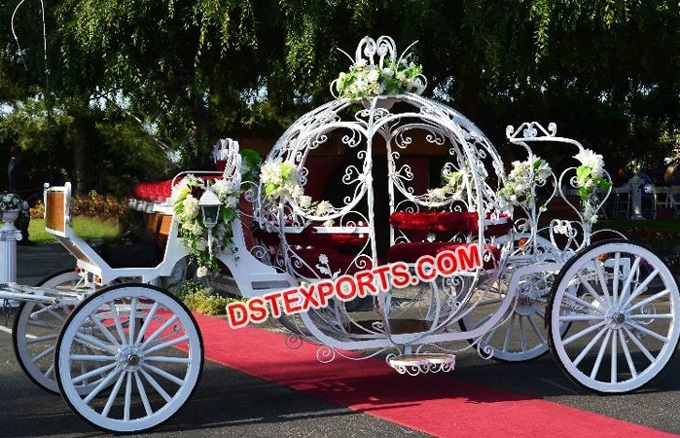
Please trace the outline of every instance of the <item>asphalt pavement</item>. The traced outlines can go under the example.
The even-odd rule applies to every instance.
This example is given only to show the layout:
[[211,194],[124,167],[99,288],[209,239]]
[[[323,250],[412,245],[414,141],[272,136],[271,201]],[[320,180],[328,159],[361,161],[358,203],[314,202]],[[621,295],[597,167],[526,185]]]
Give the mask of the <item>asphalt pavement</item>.
[[[148,436],[167,436],[310,437],[339,437],[428,436],[423,433],[334,404],[208,361],[196,393],[182,411]],[[452,383],[459,379],[586,410],[668,432],[680,434],[680,357],[674,357],[664,371],[644,389],[631,394],[614,396],[598,396],[585,391],[567,379],[549,354],[530,363],[502,364],[480,358],[474,350],[458,355],[456,371],[452,373]],[[58,396],[50,395],[35,387],[23,374],[14,356],[10,334],[0,330],[0,437],[29,437],[46,436],[79,437],[104,435],[78,418]],[[20,247],[18,257],[18,282],[25,284],[36,284],[43,276],[74,265],[74,259],[58,245]],[[0,325],[11,327],[12,315],[0,315]],[[494,418],[488,418],[490,431],[494,426]],[[595,429],[592,436],[599,436]]]

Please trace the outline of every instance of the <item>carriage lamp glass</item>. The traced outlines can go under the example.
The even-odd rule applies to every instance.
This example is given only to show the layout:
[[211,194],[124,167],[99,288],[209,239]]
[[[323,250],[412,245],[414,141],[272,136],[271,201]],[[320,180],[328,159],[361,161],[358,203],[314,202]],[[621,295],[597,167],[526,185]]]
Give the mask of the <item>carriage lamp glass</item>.
[[212,254],[212,230],[217,223],[221,206],[221,202],[212,190],[211,186],[208,186],[198,202],[202,212],[205,225],[208,230],[208,243],[210,254]]

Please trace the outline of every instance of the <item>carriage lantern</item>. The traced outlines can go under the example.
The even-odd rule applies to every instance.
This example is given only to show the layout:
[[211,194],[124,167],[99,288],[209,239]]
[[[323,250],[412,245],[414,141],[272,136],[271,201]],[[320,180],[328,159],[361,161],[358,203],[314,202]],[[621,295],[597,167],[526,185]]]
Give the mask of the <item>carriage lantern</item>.
[[215,194],[210,186],[208,186],[198,202],[203,215],[205,225],[208,230],[208,243],[210,254],[212,254],[212,230],[217,223],[222,203]]

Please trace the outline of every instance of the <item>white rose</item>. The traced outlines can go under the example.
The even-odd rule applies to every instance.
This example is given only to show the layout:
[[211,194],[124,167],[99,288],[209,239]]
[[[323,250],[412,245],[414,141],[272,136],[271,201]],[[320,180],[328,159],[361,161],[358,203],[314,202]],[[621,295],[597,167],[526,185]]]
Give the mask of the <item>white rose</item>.
[[299,196],[298,201],[299,206],[302,208],[306,209],[311,207],[312,202],[312,198],[310,196],[302,195],[304,196]]
[[207,267],[203,266],[201,266],[197,269],[196,274],[199,278],[205,277],[207,275],[208,271]]
[[375,83],[378,81],[379,77],[379,73],[377,69],[372,69],[368,74],[366,80],[370,83]]
[[317,215],[323,215],[331,211],[333,207],[332,206],[328,201],[322,201],[317,205],[316,212]]

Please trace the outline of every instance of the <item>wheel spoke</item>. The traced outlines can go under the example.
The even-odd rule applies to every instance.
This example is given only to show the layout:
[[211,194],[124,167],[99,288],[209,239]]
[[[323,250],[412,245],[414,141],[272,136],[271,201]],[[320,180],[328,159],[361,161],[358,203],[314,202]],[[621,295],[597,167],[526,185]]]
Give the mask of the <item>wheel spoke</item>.
[[81,333],[76,333],[75,338],[81,342],[92,347],[102,350],[111,354],[116,354],[116,350],[109,345],[107,345],[98,339],[92,336]]
[[641,325],[631,321],[627,321],[627,324],[634,328],[636,330],[648,335],[665,344],[669,341],[667,338],[653,331],[652,331]]
[[31,339],[27,339],[26,342],[27,345],[31,345],[37,343],[39,343],[56,339],[58,336],[58,334],[51,334],[53,335],[48,335],[36,337]]
[[51,364],[50,366],[43,374],[45,377],[50,378],[50,376],[54,376],[54,372],[55,368],[54,364]]
[[597,333],[586,346],[572,363],[576,368],[578,365],[585,357],[590,351],[597,343],[602,336],[604,334],[610,330],[608,328],[604,328],[604,329]]
[[120,316],[116,305],[114,302],[110,302],[109,305],[117,332],[120,339],[120,345],[124,346],[127,345],[124,333]]
[[188,357],[162,356],[146,356],[145,359],[147,361],[153,361],[167,363],[188,364],[192,362],[192,358]]
[[593,321],[604,320],[605,315],[599,314],[601,315],[583,314],[567,314],[565,315],[560,315],[558,320],[567,322],[572,321]]
[[609,339],[611,335],[612,329],[607,329],[605,337],[601,345],[594,365],[591,371],[590,378],[595,379],[598,372],[605,352],[609,343]]
[[577,276],[582,285],[583,285],[591,296],[599,302],[603,304],[605,304],[605,302],[603,298],[596,292],[588,280],[583,276],[581,272],[577,272]]
[[139,371],[147,380],[156,391],[160,395],[162,396],[164,400],[168,403],[171,401],[171,397],[160,385],[155,379],[155,378],[148,373],[144,369],[140,368]]
[[567,300],[576,302],[578,304],[587,308],[600,314],[604,314],[603,313],[602,309],[592,305],[592,304],[578,297],[567,292],[566,293],[565,291],[564,296]]
[[130,419],[131,400],[132,392],[132,374],[127,372],[127,378],[124,399],[124,414],[123,421],[129,421]]
[[62,315],[60,315],[50,307],[49,306],[45,306],[47,307],[44,307],[45,312],[49,314],[54,318],[61,322],[62,324],[65,320],[65,316],[64,318]]
[[611,376],[610,383],[615,384],[617,381],[617,376],[618,366],[617,359],[618,361],[617,354],[617,347],[618,339],[617,332],[614,332],[614,336],[611,337]]
[[600,285],[604,295],[608,302],[610,296],[607,284],[601,262],[597,259],[593,261],[593,262]]
[[[618,304],[618,295],[619,291],[618,288],[619,278],[620,256],[620,252],[616,252],[614,262],[614,269],[612,289],[613,302]],[[611,382],[614,383],[616,382]]]
[[519,327],[520,347],[522,352],[525,352],[527,349],[527,342],[526,335],[523,322],[524,317],[521,315],[518,317]]
[[150,404],[143,384],[138,372],[135,372],[134,375],[136,383],[137,388],[145,410],[147,416],[151,416],[153,413],[153,411]]
[[139,344],[142,340],[149,326],[153,320],[156,312],[159,306],[159,302],[155,302],[149,311],[143,324],[137,336],[135,344]]
[[147,354],[158,351],[188,340],[190,338],[189,337],[185,335],[171,340],[151,347],[143,351],[146,355]]
[[27,325],[35,327],[43,328],[58,331],[59,327],[53,324],[37,319],[31,318],[27,323]]
[[116,368],[113,372],[100,381],[97,385],[83,400],[85,404],[89,404],[95,397],[111,383],[119,374],[123,372],[122,368]]
[[180,386],[184,385],[184,380],[181,379],[155,366],[151,365],[147,363],[143,363],[143,367],[168,380]]
[[639,271],[639,265],[641,261],[641,257],[637,256],[635,259],[628,275],[621,290],[620,301],[619,299],[619,304],[623,304],[626,300],[630,290],[630,286],[634,277],[636,276]]
[[628,365],[629,370],[634,378],[637,377],[637,371],[634,364],[628,347],[624,337],[623,330],[618,330],[618,337]]
[[668,296],[671,292],[667,289],[664,290],[653,295],[641,301],[636,303],[630,307],[626,309],[628,311],[626,312],[631,312],[636,309],[641,307],[654,301],[661,297]]
[[143,343],[140,348],[145,349],[148,345],[150,343],[170,326],[176,319],[177,321],[177,315],[174,315],[169,319],[160,327],[148,338]]
[[125,373],[121,373],[113,388],[108,398],[105,406],[101,413],[102,416],[107,417],[121,388],[123,381],[125,377]]
[[647,358],[651,363],[654,363],[655,359],[655,358],[649,351],[640,341],[628,328],[624,326],[623,329],[628,337],[629,337],[638,348]]
[[73,354],[69,356],[69,360],[76,361],[92,361],[97,362],[116,361],[117,357],[115,356],[97,355],[77,354]]
[[637,314],[629,315],[626,317],[633,319],[673,319],[675,315],[666,313],[664,314],[657,314],[653,313],[649,314],[639,313]]
[[543,334],[534,321],[532,317],[532,315],[528,315],[528,320],[534,332],[539,339],[540,343],[543,344],[545,343],[545,338]]
[[39,354],[35,356],[31,359],[34,364],[38,363],[39,361],[47,356],[52,353],[53,353],[56,347],[54,344],[43,351]]
[[594,325],[590,326],[579,332],[562,341],[565,346],[587,334],[592,332],[598,329],[606,324],[606,321],[602,320],[602,321]]
[[106,328],[95,313],[89,315],[90,320],[94,322],[95,325],[104,336],[114,345],[118,348],[121,348],[120,342],[111,334],[110,330]]
[[655,269],[643,282],[639,284],[633,293],[628,297],[623,306],[623,307],[627,307],[630,303],[634,299],[645,291],[650,282],[658,275],[659,271],[658,269]]
[[510,342],[512,337],[514,322],[517,315],[518,314],[514,313],[513,314],[508,323],[503,345],[503,349],[502,350],[503,352],[507,352],[510,345]]
[[128,345],[134,345],[135,335],[136,314],[137,298],[134,296],[131,300],[128,320],[129,324],[128,331],[129,329],[129,340]]
[[95,376],[100,375],[108,371],[117,367],[119,363],[115,362],[95,369],[84,374],[78,376],[72,379],[72,383],[75,385],[88,379]]

